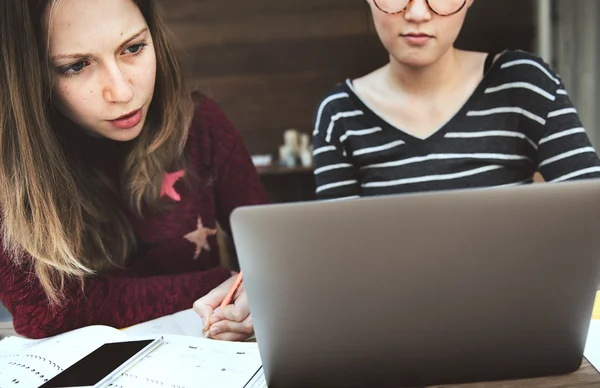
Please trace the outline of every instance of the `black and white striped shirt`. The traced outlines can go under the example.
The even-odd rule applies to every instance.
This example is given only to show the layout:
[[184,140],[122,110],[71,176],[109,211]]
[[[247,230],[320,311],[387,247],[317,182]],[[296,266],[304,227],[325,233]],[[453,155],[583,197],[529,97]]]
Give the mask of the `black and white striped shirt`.
[[335,199],[439,190],[502,186],[532,183],[535,172],[539,171],[546,181],[558,182],[573,179],[600,177],[600,160],[590,142],[561,80],[541,59],[532,54],[519,50],[503,52],[486,72],[483,79],[466,103],[443,127],[426,139],[419,139],[397,128],[379,116],[362,101],[354,91],[351,81],[338,85],[324,97],[317,111],[313,136],[315,171],[317,198],[322,199]]

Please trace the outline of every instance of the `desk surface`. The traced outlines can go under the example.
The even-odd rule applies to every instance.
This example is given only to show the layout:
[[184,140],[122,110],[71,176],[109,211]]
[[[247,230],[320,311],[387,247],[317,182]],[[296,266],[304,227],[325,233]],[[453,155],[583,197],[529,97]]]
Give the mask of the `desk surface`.
[[[579,370],[571,374],[541,378],[520,380],[514,380],[494,382],[477,383],[453,385],[433,386],[428,388],[522,388],[543,388],[600,387],[600,374],[588,361],[584,359]],[[597,295],[592,315],[592,319],[600,319],[600,290]]]
[[[529,388],[557,388],[586,387],[600,387],[600,374],[588,361],[584,359],[581,368],[572,374],[541,378],[522,380],[506,381],[482,383],[437,386],[432,388],[511,388],[520,387]],[[592,319],[600,319],[600,291],[598,291],[592,315]]]
[[600,375],[593,366],[592,367],[585,359],[580,369],[572,374],[541,378],[522,380],[507,381],[453,385],[436,386],[435,388],[512,388],[545,388],[600,387]]

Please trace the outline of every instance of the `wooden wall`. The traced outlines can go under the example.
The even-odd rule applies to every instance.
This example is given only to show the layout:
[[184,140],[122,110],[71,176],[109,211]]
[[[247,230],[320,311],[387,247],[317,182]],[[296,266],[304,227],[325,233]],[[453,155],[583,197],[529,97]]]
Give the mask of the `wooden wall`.
[[[183,60],[191,82],[199,89],[216,100],[237,127],[251,153],[276,153],[284,130],[293,128],[310,133],[314,115],[320,97],[337,82],[362,75],[384,64],[388,58],[378,41],[370,20],[370,14],[364,0],[161,0],[167,22],[184,52]],[[483,50],[499,50],[505,47],[532,50],[534,37],[532,0],[476,0],[458,42],[459,47]]]

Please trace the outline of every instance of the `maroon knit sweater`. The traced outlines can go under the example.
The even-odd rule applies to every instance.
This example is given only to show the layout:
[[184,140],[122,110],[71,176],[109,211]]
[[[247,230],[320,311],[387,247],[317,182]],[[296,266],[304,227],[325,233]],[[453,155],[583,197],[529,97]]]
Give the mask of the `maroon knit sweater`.
[[219,107],[209,99],[205,99],[197,106],[188,139],[189,168],[202,184],[194,188],[181,179],[175,170],[168,173],[163,184],[163,193],[174,205],[166,212],[132,223],[138,240],[138,248],[126,269],[87,279],[83,291],[77,282],[67,285],[68,300],[62,307],[52,309],[35,276],[27,265],[19,267],[1,249],[0,262],[0,298],[14,318],[15,329],[19,334],[32,338],[42,338],[89,325],[98,324],[121,328],[192,307],[194,301],[228,278],[231,272],[221,266],[216,234],[217,221],[226,232],[230,232],[229,217],[234,208],[241,206],[268,203],[268,198],[260,183],[256,170],[239,135]]

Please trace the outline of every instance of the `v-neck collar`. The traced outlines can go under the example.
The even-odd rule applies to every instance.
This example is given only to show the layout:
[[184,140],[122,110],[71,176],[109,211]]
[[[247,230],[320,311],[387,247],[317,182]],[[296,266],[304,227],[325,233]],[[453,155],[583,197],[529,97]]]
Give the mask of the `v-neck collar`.
[[[499,64],[500,65],[501,59],[507,51],[505,50],[499,54],[498,58],[494,61],[482,78],[472,93],[456,112],[445,122],[441,125],[433,132],[428,136],[423,138],[415,136],[404,130],[396,126],[383,115],[381,114],[368,103],[361,98],[356,92],[351,79],[346,79],[345,84],[345,88],[350,97],[360,108],[363,112],[365,116],[373,120],[381,122],[387,127],[401,133],[407,142],[416,143],[422,143],[436,140],[444,136],[448,129],[451,128],[453,123],[463,118],[469,111],[470,107],[479,96],[484,93],[485,89],[489,86],[491,75]],[[491,56],[496,54],[487,54]]]

